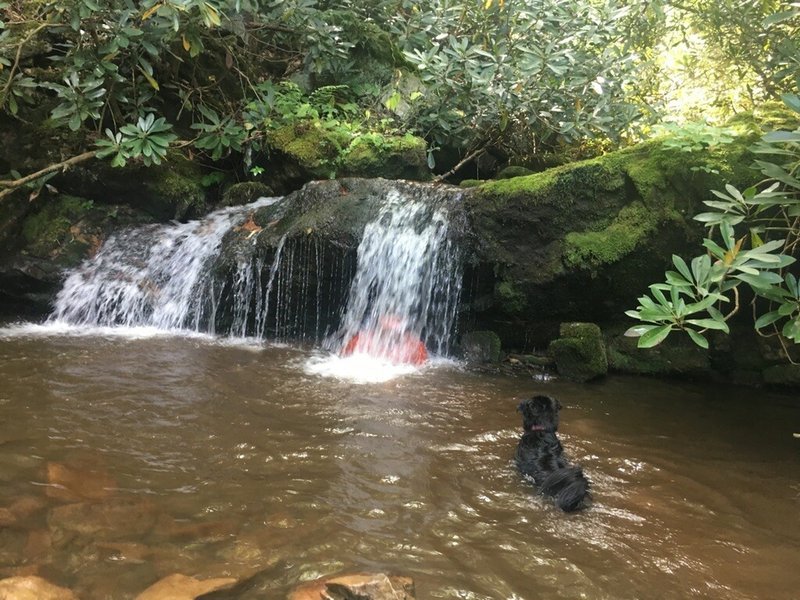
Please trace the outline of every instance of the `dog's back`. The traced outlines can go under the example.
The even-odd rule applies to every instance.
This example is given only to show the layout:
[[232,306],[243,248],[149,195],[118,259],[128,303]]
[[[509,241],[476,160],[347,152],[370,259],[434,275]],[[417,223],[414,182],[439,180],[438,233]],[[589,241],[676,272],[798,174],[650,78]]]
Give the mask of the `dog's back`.
[[589,497],[590,484],[580,467],[569,464],[563,455],[563,448],[556,434],[560,404],[554,399],[547,396],[536,396],[519,404],[518,410],[523,414],[523,427],[525,431],[517,446],[515,460],[518,468],[522,474],[532,478],[542,494],[553,498],[557,506],[566,512],[574,512],[584,507]]
[[569,466],[554,471],[549,474],[539,488],[542,494],[553,497],[558,507],[565,512],[573,512],[584,508],[590,485],[579,466]]

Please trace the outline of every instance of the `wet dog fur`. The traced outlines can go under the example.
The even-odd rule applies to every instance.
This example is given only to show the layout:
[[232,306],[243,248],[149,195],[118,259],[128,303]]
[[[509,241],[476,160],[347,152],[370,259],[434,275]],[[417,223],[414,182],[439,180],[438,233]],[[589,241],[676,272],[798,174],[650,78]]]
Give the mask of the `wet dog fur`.
[[544,395],[537,395],[520,403],[517,410],[522,414],[524,432],[517,446],[515,457],[516,465],[522,474],[533,479],[540,493],[553,499],[558,507],[566,512],[573,512],[584,508],[590,498],[589,490],[590,484],[579,466],[570,465],[563,455],[563,448],[556,434],[558,428],[560,403],[554,398]]

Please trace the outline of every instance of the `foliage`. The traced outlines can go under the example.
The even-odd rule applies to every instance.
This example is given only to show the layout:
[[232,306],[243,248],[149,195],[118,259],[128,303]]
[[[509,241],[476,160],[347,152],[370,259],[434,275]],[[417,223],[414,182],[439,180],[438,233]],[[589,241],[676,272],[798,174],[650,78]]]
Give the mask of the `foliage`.
[[299,123],[351,141],[357,136],[413,133],[427,138],[432,167],[436,148],[455,148],[468,157],[491,148],[522,163],[539,154],[573,144],[600,152],[607,144],[587,141],[591,136],[620,141],[635,135],[641,124],[655,118],[663,88],[658,53],[699,36],[703,39],[704,63],[686,67],[694,75],[722,81],[724,73],[733,71],[754,101],[784,92],[797,75],[800,5],[772,0],[656,0],[581,0],[574,2],[539,0],[452,2],[448,0],[377,0],[373,2],[310,0],[144,0],[138,4],[130,0],[11,0],[0,2],[0,109],[9,116],[29,123],[43,123],[46,132],[63,128],[80,134],[70,138],[73,153],[94,148],[120,166],[131,159],[154,165],[164,158],[162,142],[178,143],[213,161],[240,154],[247,170],[254,152],[270,151],[270,133]]
[[639,62],[628,36],[635,13],[646,5],[613,1],[564,3],[557,0],[536,1],[468,3],[428,2],[406,25],[407,37],[406,56],[415,68],[421,84],[409,97],[409,122],[437,145],[453,145],[456,140],[469,147],[505,140],[520,150],[534,152],[545,142],[568,141],[598,134],[615,139],[628,132],[641,113],[626,94],[635,83]]
[[[800,128],[793,131],[782,130],[765,133],[752,150],[761,158],[754,163],[765,177],[765,187],[759,190],[755,186],[741,191],[728,183],[723,191],[712,191],[716,199],[703,202],[712,210],[694,216],[709,229],[709,236],[702,241],[707,253],[694,258],[688,263],[678,256],[671,257],[676,270],[666,272],[666,283],[657,283],[650,286],[651,295],[639,297],[639,307],[625,314],[644,323],[628,330],[627,334],[639,338],[638,347],[647,348],[660,344],[672,331],[684,330],[697,345],[707,349],[709,343],[704,334],[708,330],[730,331],[727,322],[738,310],[741,286],[749,288],[754,296],[752,303],[756,329],[800,344],[800,285],[796,274],[787,268],[795,264],[800,242]],[[786,105],[800,113],[800,98],[795,95],[785,95]]]

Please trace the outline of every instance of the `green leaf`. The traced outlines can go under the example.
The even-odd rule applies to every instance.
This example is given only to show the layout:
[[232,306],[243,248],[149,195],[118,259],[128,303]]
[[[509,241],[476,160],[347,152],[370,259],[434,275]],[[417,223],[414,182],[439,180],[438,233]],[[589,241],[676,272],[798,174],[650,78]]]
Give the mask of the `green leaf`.
[[646,332],[642,334],[637,345],[638,348],[650,348],[655,346],[662,342],[669,335],[672,330],[673,325],[663,325],[659,326],[654,326]]
[[702,328],[709,329],[720,330],[729,333],[729,327],[725,321],[720,321],[713,319],[690,319],[685,322],[689,324],[695,325]]
[[800,96],[794,94],[790,94],[782,94],[781,97],[782,100],[787,107],[796,112],[800,113]]
[[779,320],[784,317],[777,311],[771,311],[760,316],[756,321],[754,325],[755,329],[760,329],[775,322]]
[[685,329],[686,332],[695,344],[705,349],[709,349],[709,343],[707,339],[700,333],[690,329]]
[[679,273],[684,277],[686,281],[690,282],[694,279],[692,279],[691,271],[682,257],[672,254],[672,261]]

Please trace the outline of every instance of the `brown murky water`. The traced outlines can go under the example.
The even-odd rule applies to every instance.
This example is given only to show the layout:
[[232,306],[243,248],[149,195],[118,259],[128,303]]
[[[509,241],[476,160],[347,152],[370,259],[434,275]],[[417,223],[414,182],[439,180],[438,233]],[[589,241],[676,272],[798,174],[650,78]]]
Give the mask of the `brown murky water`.
[[[0,338],[0,576],[33,571],[88,598],[130,598],[161,577],[177,571],[202,577],[229,575],[248,580],[230,598],[281,598],[297,582],[340,571],[382,569],[414,576],[419,598],[490,599],[685,599],[788,599],[800,596],[800,438],[800,399],[760,391],[613,377],[593,386],[481,376],[445,364],[381,384],[356,385],[303,372],[309,352],[290,348],[247,348],[182,338],[128,340],[97,337]],[[561,441],[594,483],[594,504],[589,510],[568,517],[541,500],[513,468],[512,457],[519,430],[516,401],[536,390],[556,395],[563,404]]]

